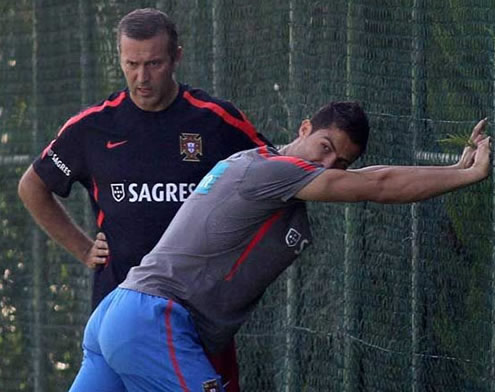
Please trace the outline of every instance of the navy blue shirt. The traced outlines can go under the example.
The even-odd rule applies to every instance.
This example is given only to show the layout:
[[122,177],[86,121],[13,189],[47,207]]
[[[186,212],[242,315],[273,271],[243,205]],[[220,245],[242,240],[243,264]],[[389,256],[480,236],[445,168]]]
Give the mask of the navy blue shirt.
[[157,242],[179,208],[205,174],[219,161],[236,152],[267,144],[266,139],[258,133],[242,112],[229,102],[213,98],[203,91],[181,84],[178,96],[170,106],[163,111],[153,112],[144,111],[137,107],[130,98],[128,90],[122,90],[111,95],[108,99],[85,110],[73,117],[62,127],[57,136],[45,149],[33,164],[35,170],[51,191],[62,197],[69,196],[73,182],[80,182],[88,191],[99,228],[105,233],[110,250],[110,255],[105,266],[95,270],[93,301],[94,307],[125,278],[129,269],[138,264]]

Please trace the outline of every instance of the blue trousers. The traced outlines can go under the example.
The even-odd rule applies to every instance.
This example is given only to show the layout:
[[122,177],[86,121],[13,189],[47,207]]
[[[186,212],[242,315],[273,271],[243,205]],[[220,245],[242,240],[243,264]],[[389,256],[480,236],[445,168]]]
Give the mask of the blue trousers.
[[83,340],[83,359],[81,368],[69,392],[187,392],[224,392],[220,377],[215,371],[206,356],[188,311],[176,302],[165,298],[157,297],[126,289],[117,288],[106,297],[91,315],[86,327]]

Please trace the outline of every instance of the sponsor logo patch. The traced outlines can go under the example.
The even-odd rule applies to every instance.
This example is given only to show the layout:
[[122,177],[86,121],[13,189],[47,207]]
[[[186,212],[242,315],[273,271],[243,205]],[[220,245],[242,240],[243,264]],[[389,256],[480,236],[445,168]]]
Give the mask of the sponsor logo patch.
[[310,243],[309,239],[305,238],[303,238],[301,233],[299,233],[296,229],[292,228],[290,228],[285,237],[286,244],[291,248],[295,247],[297,245],[297,249],[294,249],[294,254],[299,256],[302,252]]
[[107,149],[112,149],[120,146],[128,142],[126,141],[128,140],[124,140],[122,141],[113,142],[111,141],[107,141],[106,146]]
[[50,147],[45,154],[49,157],[59,170],[61,170],[66,176],[70,176],[71,172],[71,170]]
[[125,199],[130,203],[153,202],[184,202],[193,191],[195,187],[195,183],[110,183],[112,198],[119,203]]
[[209,380],[202,383],[203,391],[204,392],[219,392],[221,391],[220,386],[218,380],[214,379],[210,380]]
[[199,162],[200,160],[198,156],[203,156],[202,147],[202,140],[201,135],[192,133],[181,133],[180,138],[180,154],[184,156],[182,161],[193,162]]
[[301,234],[295,229],[294,228],[290,228],[286,235],[285,239],[286,243],[289,247],[293,247],[297,245],[297,244],[301,238]]
[[196,193],[205,194],[209,193],[212,187],[215,183],[223,174],[229,165],[224,161],[219,161],[215,166],[201,181],[198,186],[195,190]]
[[123,200],[125,197],[125,193],[124,184],[122,183],[118,183],[116,184],[111,184],[111,187],[112,195],[115,201],[119,202]]

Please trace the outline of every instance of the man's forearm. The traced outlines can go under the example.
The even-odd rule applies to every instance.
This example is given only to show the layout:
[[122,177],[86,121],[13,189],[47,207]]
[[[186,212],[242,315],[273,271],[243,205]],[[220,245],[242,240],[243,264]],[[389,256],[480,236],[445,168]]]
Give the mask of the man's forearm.
[[479,181],[484,178],[476,168],[462,169],[450,167],[410,167],[392,166],[390,167],[384,167],[378,170],[365,174],[365,176],[372,177],[371,180],[376,183],[377,192],[372,192],[369,200],[383,203],[406,203],[420,201],[461,188]]
[[[348,171],[353,172],[360,173],[371,172],[391,167],[392,166],[384,165],[371,165],[373,166],[368,166],[360,168],[354,169],[348,169]],[[412,166],[416,168],[420,167],[427,169],[437,169],[442,170],[459,169],[463,168],[457,163],[452,165],[446,166]],[[408,167],[406,166],[400,166],[403,167]]]
[[74,222],[59,201],[46,188],[40,181],[36,174],[31,169],[23,177],[19,185],[19,195],[24,204],[38,225],[53,239],[62,246],[79,260],[83,262],[87,253],[93,244],[93,240]]
[[45,203],[41,209],[28,208],[31,214],[40,227],[53,239],[79,260],[83,262],[87,253],[93,244],[93,240],[86,235],[78,225],[76,225],[59,202],[55,199],[49,203]]
[[461,169],[453,167],[428,167],[406,166],[382,166],[367,170],[359,171],[327,170],[298,192],[297,197],[304,200],[339,202],[348,202],[371,201],[381,203],[406,203],[424,200],[471,184],[481,180],[489,173],[485,168],[473,167],[466,169]]

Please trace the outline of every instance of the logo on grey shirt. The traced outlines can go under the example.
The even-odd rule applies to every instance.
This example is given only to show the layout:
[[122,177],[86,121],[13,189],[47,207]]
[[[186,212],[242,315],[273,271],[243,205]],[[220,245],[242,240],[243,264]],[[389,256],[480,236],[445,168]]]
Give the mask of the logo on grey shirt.
[[292,228],[290,228],[286,235],[285,240],[287,244],[289,247],[293,247],[296,246],[299,241],[301,237],[301,235],[296,229]]
[[309,240],[305,238],[301,242],[302,235],[296,229],[292,228],[290,228],[286,235],[285,239],[286,243],[289,247],[295,247],[299,242],[299,246],[294,252],[294,254],[299,255],[309,244]]

